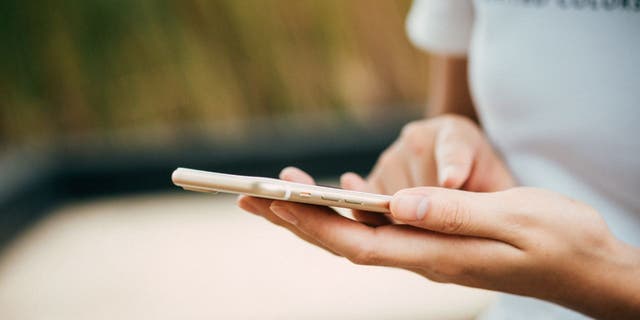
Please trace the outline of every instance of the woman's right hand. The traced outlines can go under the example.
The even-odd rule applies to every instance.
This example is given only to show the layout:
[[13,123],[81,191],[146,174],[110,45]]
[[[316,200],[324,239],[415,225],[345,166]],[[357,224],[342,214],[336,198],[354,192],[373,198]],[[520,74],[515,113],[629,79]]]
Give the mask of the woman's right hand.
[[[413,122],[405,125],[398,139],[381,154],[371,173],[366,181],[355,173],[345,173],[341,179],[342,188],[391,195],[401,189],[424,186],[438,186],[477,192],[491,192],[503,190],[515,186],[515,181],[501,159],[493,149],[478,126],[472,121],[465,117],[454,115],[445,115]],[[370,213],[355,211],[353,216],[364,223],[375,225],[386,224],[382,216]]]

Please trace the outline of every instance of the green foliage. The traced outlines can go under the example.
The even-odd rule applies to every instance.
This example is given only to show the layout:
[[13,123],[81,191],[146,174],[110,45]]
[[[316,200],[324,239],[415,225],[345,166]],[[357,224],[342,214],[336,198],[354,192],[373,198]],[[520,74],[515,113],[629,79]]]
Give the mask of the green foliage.
[[404,35],[404,23],[408,2],[377,1],[245,0],[158,0],[27,1],[5,0],[0,4],[0,143],[19,143],[33,140],[54,139],[60,136],[151,126],[170,128],[196,124],[204,126],[213,121],[239,121],[253,117],[268,117],[301,112],[337,112],[347,117],[361,117],[387,105],[419,105],[425,97],[425,57],[411,47]]

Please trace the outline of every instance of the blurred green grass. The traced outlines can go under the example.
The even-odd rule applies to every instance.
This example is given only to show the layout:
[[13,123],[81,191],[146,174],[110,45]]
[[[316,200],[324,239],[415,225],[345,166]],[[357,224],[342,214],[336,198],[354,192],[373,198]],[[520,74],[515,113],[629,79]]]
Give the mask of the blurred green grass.
[[217,1],[191,0],[91,0],[27,1],[3,0],[0,6],[0,144],[7,145],[54,141],[60,137],[143,127],[157,127],[170,132],[183,125],[205,126],[210,123],[295,114],[333,114],[339,117],[367,120],[374,115],[394,112],[394,108],[420,108],[426,97],[426,57],[410,45],[404,34],[404,21],[410,1],[221,0]]

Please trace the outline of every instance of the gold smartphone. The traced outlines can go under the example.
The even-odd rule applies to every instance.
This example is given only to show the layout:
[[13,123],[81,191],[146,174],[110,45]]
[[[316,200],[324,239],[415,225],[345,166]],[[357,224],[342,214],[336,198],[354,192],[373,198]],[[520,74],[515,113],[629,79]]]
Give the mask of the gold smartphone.
[[235,175],[181,168],[177,168],[172,174],[172,182],[186,190],[211,193],[222,192],[226,193],[243,194],[263,198],[273,199],[319,205],[356,209],[375,212],[388,213],[391,196],[360,192],[328,187],[296,183],[270,178]]

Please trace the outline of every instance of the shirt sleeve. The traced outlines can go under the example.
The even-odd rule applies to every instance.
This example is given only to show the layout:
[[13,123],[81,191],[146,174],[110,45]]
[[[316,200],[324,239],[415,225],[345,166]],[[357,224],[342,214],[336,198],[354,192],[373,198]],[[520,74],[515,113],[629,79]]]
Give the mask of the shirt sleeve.
[[417,46],[428,51],[441,54],[462,56],[466,56],[469,46],[473,24],[473,5],[471,0],[414,0],[406,21],[406,26],[409,39]]

